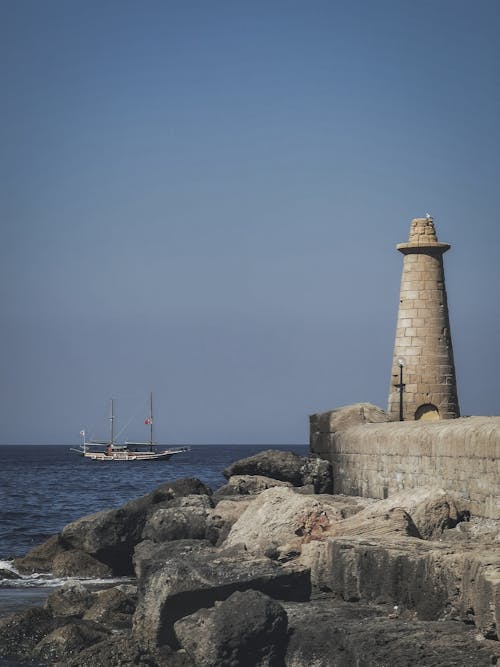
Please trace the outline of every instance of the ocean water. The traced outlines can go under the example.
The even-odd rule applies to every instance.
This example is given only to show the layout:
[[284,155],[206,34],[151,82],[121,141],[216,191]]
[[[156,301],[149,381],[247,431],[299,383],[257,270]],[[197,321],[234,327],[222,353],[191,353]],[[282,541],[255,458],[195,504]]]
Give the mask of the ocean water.
[[[291,450],[303,456],[308,453],[308,445],[267,446],[263,445],[194,445],[189,452],[176,455],[167,461],[151,462],[120,462],[103,464],[85,459],[73,452],[66,446],[31,446],[7,445],[0,448],[0,568],[11,569],[11,558],[23,555],[30,549],[61,529],[68,523],[82,516],[107,508],[117,507],[127,501],[147,493],[164,482],[184,477],[197,477],[214,490],[226,482],[221,471],[232,462],[270,448]],[[36,575],[17,580],[6,579],[0,576],[0,616],[31,604],[42,602],[50,589],[62,582],[43,575]]]

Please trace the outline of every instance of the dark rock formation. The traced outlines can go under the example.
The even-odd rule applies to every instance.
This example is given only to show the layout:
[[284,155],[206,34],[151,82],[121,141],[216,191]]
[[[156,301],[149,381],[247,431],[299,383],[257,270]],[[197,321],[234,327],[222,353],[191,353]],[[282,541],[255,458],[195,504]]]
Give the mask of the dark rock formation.
[[479,640],[476,630],[459,623],[421,621],[390,606],[344,603],[338,600],[324,599],[305,604],[283,603],[288,616],[290,635],[286,656],[286,667],[306,667],[310,665],[325,667],[402,667],[441,667],[445,665],[484,667],[495,664],[500,655],[500,647],[494,643]]
[[34,607],[0,619],[0,656],[5,657],[15,656],[19,659],[29,659],[36,645],[47,635],[55,629],[56,625],[53,617],[48,610],[38,607]]
[[316,493],[331,493],[333,487],[331,466],[327,461],[314,457],[303,457],[289,451],[267,450],[256,455],[235,462],[223,471],[223,475],[228,479],[236,475],[257,475],[288,482],[297,487],[312,484]]
[[194,667],[193,663],[184,652],[177,652],[167,647],[147,649],[138,642],[128,637],[117,636],[98,643],[82,651],[75,657],[56,663],[54,667],[133,667],[137,666],[150,667]]
[[150,646],[168,644],[175,647],[176,641],[172,625],[182,617],[192,614],[201,607],[210,607],[217,601],[224,600],[234,592],[252,589],[262,592],[276,599],[308,600],[310,592],[309,570],[300,566],[283,567],[267,558],[253,558],[238,549],[217,552],[212,546],[204,550],[193,551],[188,558],[168,560],[150,576],[144,584],[134,619],[133,631],[136,638]]
[[[144,540],[136,546],[133,559],[136,576],[141,587],[147,579],[166,562],[172,560],[189,560],[193,552],[197,552],[208,553],[212,547],[209,541],[205,540],[177,540],[160,544],[155,543],[149,540]],[[212,549],[212,553],[217,553],[216,549]]]
[[221,487],[215,492],[214,497],[216,501],[227,496],[242,495],[255,495],[266,489],[276,486],[294,486],[291,482],[271,478],[260,475],[232,475],[229,479],[227,484]]
[[204,539],[207,527],[207,518],[212,507],[208,496],[190,495],[183,498],[176,499],[168,503],[168,507],[160,508],[151,513],[145,524],[141,538],[160,543],[168,541],[184,539]]
[[78,582],[67,582],[49,595],[46,600],[45,607],[53,617],[60,618],[82,617],[85,612],[93,605],[96,595],[90,591]]
[[288,639],[287,632],[287,616],[282,606],[267,596],[253,590],[242,592],[236,592],[222,602],[216,602],[214,607],[200,610],[177,621],[174,627],[178,641],[192,659],[197,667],[284,667],[284,657]]
[[60,544],[59,535],[54,535],[32,549],[23,557],[14,559],[14,566],[23,574],[30,574],[36,572],[42,573],[51,571],[54,558],[59,554],[65,551],[64,547]]
[[79,621],[73,621],[72,623],[57,628],[43,638],[35,647],[32,653],[33,659],[51,663],[63,659],[68,660],[77,655],[83,650],[88,647],[103,641],[109,637],[109,632],[104,630],[96,624],[92,624]]
[[85,612],[83,616],[83,620],[96,622],[102,627],[121,630],[131,628],[132,622],[132,616],[136,608],[137,594],[137,590],[135,586],[125,585],[121,585],[99,591],[94,596],[93,604]]

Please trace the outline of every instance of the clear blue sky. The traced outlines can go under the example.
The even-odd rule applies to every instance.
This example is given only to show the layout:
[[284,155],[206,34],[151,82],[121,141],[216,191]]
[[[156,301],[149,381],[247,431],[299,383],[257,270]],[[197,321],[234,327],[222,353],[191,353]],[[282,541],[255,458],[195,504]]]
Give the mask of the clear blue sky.
[[218,443],[307,443],[309,413],[366,400],[386,408],[402,260],[394,245],[407,240],[411,219],[432,212],[440,240],[451,243],[445,267],[462,414],[500,414],[499,216],[500,212],[500,4],[497,0],[259,1],[2,0],[0,7],[1,91],[0,139],[1,299],[0,443],[75,443],[83,426],[98,436],[105,432],[108,398],[115,397],[120,424],[137,412],[143,418],[150,389],[156,394],[158,438],[165,442]]

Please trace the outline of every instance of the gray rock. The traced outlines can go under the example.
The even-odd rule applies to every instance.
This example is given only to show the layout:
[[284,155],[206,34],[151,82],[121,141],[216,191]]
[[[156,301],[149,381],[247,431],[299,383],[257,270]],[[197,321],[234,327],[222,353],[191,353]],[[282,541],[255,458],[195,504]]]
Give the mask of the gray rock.
[[136,546],[133,557],[135,573],[138,580],[141,585],[150,577],[152,573],[161,568],[165,562],[174,559],[185,560],[190,558],[192,553],[198,551],[216,553],[207,540],[177,540],[161,544],[155,543],[149,540],[144,540]]
[[316,493],[331,493],[333,488],[331,466],[327,461],[314,457],[303,457],[289,451],[273,450],[267,450],[256,455],[235,462],[223,471],[223,475],[228,479],[236,475],[257,475],[272,478],[290,483],[294,486],[313,484]]
[[309,570],[299,566],[282,566],[266,558],[252,558],[244,551],[237,549],[230,551],[220,551],[208,546],[205,550],[194,551],[183,559],[174,559],[167,561],[144,582],[133,624],[133,631],[136,638],[150,646],[168,644],[175,647],[176,641],[172,626],[178,619],[193,613],[201,607],[210,607],[218,600],[223,600],[238,590],[258,590],[276,599],[306,600],[310,593]]
[[282,606],[267,596],[257,591],[249,590],[244,592],[235,592],[223,602],[216,602],[214,607],[200,610],[176,622],[174,627],[177,639],[198,667],[283,667],[285,650],[287,643],[287,616]]
[[68,660],[79,653],[86,648],[108,638],[109,633],[96,625],[79,621],[59,627],[54,630],[40,641],[33,650],[32,655],[35,660],[46,661],[52,663],[63,659]]
[[221,545],[229,533],[231,528],[256,497],[257,496],[229,496],[219,501],[214,509],[211,510],[207,518],[206,537],[211,543],[217,546]]
[[54,576],[59,577],[80,577],[103,578],[111,577],[113,573],[112,568],[93,557],[83,551],[75,549],[57,553],[52,562],[51,570]]
[[82,651],[75,657],[56,663],[54,667],[180,667],[194,667],[193,663],[183,651],[176,652],[167,647],[159,649],[146,649],[138,642],[127,637],[119,636],[100,642]]
[[58,535],[54,535],[32,549],[23,557],[14,559],[14,566],[23,574],[31,574],[36,572],[40,573],[52,571],[52,564],[55,557],[66,549],[61,544]]
[[217,501],[221,498],[228,496],[241,495],[255,495],[266,489],[276,486],[294,486],[289,482],[271,478],[260,475],[232,475],[229,479],[227,484],[220,488],[215,492],[214,496]]
[[38,643],[47,635],[54,630],[56,624],[53,617],[48,610],[38,607],[34,607],[29,609],[16,613],[0,619],[0,656],[5,657],[15,657],[19,659],[25,659],[30,657],[33,650]]
[[133,571],[132,557],[135,545],[140,541],[147,517],[163,503],[185,496],[195,494],[210,495],[212,491],[196,478],[186,478],[164,484],[145,496],[129,502],[117,509],[103,510],[95,514],[81,518],[65,526],[60,535],[60,541],[65,548],[81,550],[110,567],[115,576],[131,575]]
[[168,541],[184,539],[204,539],[207,526],[207,519],[209,512],[212,508],[212,504],[207,496],[196,496],[190,495],[184,498],[176,499],[169,502],[168,507],[156,509],[149,517],[146,522],[142,534],[142,538],[160,543]]
[[111,588],[99,591],[95,594],[92,606],[84,612],[83,619],[87,621],[93,621],[103,627],[111,629],[123,629],[130,628],[132,624],[132,616],[135,610],[137,594],[130,594],[116,586]]
[[51,615],[57,618],[80,617],[93,605],[96,598],[96,594],[88,590],[79,582],[67,582],[47,596],[45,607]]
[[283,603],[288,616],[290,636],[286,654],[286,667],[380,667],[422,667],[441,667],[445,665],[484,667],[495,664],[500,651],[500,647],[494,643],[478,640],[477,631],[460,623],[420,621],[415,619],[410,613],[394,611],[393,605],[388,606],[344,603],[330,598],[305,604]]

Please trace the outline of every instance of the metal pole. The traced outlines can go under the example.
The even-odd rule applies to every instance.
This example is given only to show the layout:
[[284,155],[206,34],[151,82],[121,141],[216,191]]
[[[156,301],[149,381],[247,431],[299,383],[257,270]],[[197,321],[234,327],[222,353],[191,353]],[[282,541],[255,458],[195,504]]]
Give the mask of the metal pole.
[[399,407],[399,419],[400,421],[404,421],[403,409],[403,393],[404,389],[403,376],[403,364],[399,364],[400,373],[399,386],[398,384],[400,394]]

